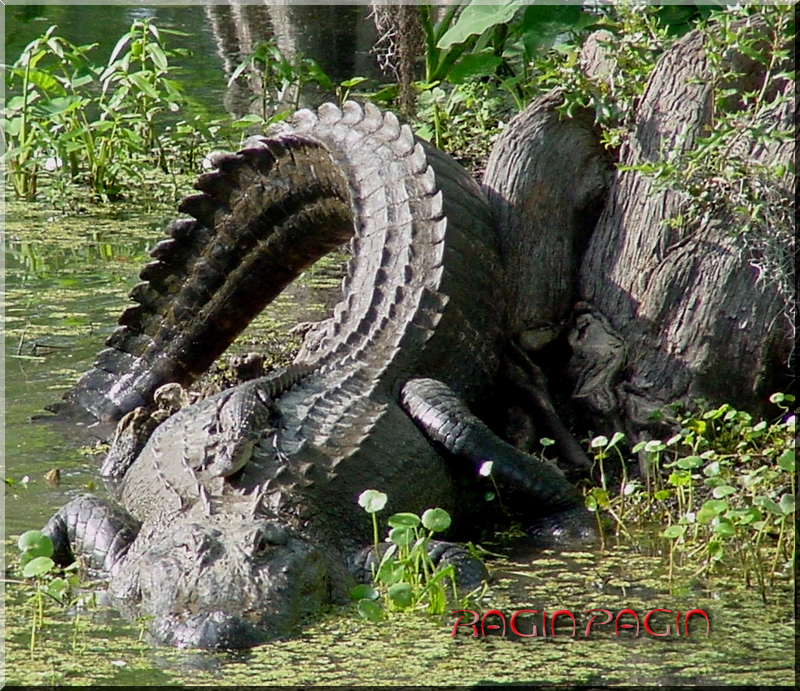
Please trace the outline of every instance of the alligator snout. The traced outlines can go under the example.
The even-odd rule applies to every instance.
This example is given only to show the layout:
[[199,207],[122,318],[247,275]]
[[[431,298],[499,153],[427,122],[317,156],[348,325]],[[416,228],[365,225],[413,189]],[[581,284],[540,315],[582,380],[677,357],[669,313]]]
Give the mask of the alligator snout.
[[235,615],[220,611],[216,611],[191,617],[172,626],[163,627],[155,632],[151,631],[157,642],[183,648],[195,648],[213,650],[238,649],[256,646],[280,635],[278,632],[273,632]]
[[276,519],[257,520],[226,515],[209,517],[205,522],[178,521],[170,532],[162,534],[156,543],[127,561],[110,584],[110,592],[122,607],[134,600],[134,615],[149,619],[149,633],[156,642],[183,647],[214,649],[232,649],[249,647],[290,634],[305,616],[317,611],[330,600],[328,571],[319,549],[298,538]]

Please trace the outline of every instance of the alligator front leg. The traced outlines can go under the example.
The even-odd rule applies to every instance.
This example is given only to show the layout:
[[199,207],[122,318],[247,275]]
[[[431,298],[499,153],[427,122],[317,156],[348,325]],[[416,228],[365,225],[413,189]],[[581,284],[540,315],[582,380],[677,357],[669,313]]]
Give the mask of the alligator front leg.
[[[468,549],[461,545],[450,542],[438,540],[430,540],[427,544],[427,552],[435,567],[445,567],[449,565],[454,566],[456,581],[459,589],[467,591],[474,590],[490,577],[482,561],[471,554]],[[348,561],[348,566],[355,580],[359,583],[370,583],[373,579],[373,575],[380,562],[376,558],[374,544],[361,550]],[[382,554],[390,547],[389,543],[385,543],[381,548]]]
[[425,435],[449,456],[458,461],[470,464],[476,475],[487,461],[492,463],[492,475],[498,486],[504,504],[516,514],[532,537],[541,542],[567,542],[574,539],[586,539],[594,535],[593,521],[578,492],[557,470],[504,442],[467,409],[465,404],[443,383],[430,379],[413,379],[406,383],[401,392],[401,404]]
[[122,508],[103,499],[90,495],[83,495],[71,501],[59,510],[47,523],[42,530],[54,543],[54,561],[64,567],[79,559],[91,573],[107,578],[111,576],[121,564],[128,550],[138,534],[141,524]]

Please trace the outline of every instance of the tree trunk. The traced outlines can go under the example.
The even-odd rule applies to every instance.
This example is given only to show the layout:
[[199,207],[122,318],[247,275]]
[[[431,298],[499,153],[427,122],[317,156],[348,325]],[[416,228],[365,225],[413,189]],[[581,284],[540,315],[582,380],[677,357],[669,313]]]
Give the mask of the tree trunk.
[[[569,121],[555,112],[562,99],[556,91],[535,102],[509,124],[492,151],[484,182],[497,214],[509,307],[509,337],[515,339],[547,371],[555,390],[568,388],[569,409],[588,413],[594,433],[626,432],[631,443],[673,430],[674,422],[663,410],[668,403],[702,398],[757,412],[772,392],[788,389],[794,330],[793,269],[787,268],[783,283],[761,265],[771,248],[793,257],[793,142],[767,139],[758,144],[744,132],[733,139],[741,159],[790,170],[757,201],[771,206],[776,223],[739,232],[737,212],[722,194],[718,205],[705,205],[682,190],[681,169],[670,186],[658,183],[645,167],[695,150],[698,138],[706,135],[715,112],[715,89],[734,89],[724,105],[726,112],[739,109],[742,93],[763,91],[764,102],[776,104],[764,114],[763,128],[793,128],[793,99],[774,99],[793,93],[794,83],[778,77],[764,87],[765,67],[737,52],[726,56],[718,75],[728,70],[737,74],[734,82],[711,84],[712,71],[700,32],[691,32],[674,44],[659,58],[637,111],[633,131],[620,153],[620,170],[612,174],[588,113]],[[597,76],[614,67],[594,41],[583,65]],[[763,24],[755,20],[747,30],[764,33]],[[709,179],[723,190],[734,181]]]
[[[583,324],[578,323],[569,338],[576,351],[571,366],[579,397],[608,429],[621,417],[633,439],[654,423],[651,413],[674,401],[689,401],[698,397],[717,403],[726,401],[745,409],[757,410],[771,393],[787,385],[793,341],[793,298],[759,270],[759,238],[737,233],[736,220],[723,210],[707,213],[697,221],[682,224],[678,219],[692,217],[690,205],[696,202],[679,191],[656,185],[652,178],[634,169],[618,173],[611,187],[606,207],[593,233],[580,268],[579,291],[585,306]],[[713,113],[713,88],[702,36],[694,31],[675,43],[657,62],[637,113],[635,128],[621,154],[621,166],[637,166],[692,147],[708,126]],[[623,371],[596,377],[598,360],[588,356],[584,345],[598,342],[589,335],[589,324],[613,341],[621,337],[627,352]],[[737,53],[729,58],[740,78],[724,87],[737,89],[727,106],[736,108],[739,93],[760,89],[764,79],[763,66]],[[742,139],[751,159],[773,166],[780,162],[793,172],[794,146],[791,141],[767,147]],[[765,126],[791,129],[794,115],[791,98],[770,113]],[[791,205],[794,178],[792,172],[777,195],[777,203]],[[779,93],[793,94],[794,82],[767,84],[766,98]],[[793,229],[790,221],[785,228],[760,229],[793,244]],[[599,328],[595,320],[604,316],[612,330]],[[599,361],[617,361],[599,349]]]
[[512,120],[498,139],[490,155],[483,183],[497,216],[509,304],[508,322],[510,333],[528,351],[539,350],[559,335],[569,319],[577,296],[577,271],[582,251],[599,215],[610,179],[610,157],[599,144],[592,115],[586,111],[571,119],[560,116],[556,109],[564,100],[560,93],[552,92],[534,102]]

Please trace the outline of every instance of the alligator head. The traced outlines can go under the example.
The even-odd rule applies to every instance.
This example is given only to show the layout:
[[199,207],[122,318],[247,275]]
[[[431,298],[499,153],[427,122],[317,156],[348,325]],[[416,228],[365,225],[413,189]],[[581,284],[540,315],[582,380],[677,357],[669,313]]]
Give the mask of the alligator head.
[[289,634],[307,614],[317,611],[330,600],[331,575],[321,549],[293,535],[291,530],[274,519],[236,519],[226,516],[200,516],[177,521],[166,529],[154,530],[145,540],[139,540],[113,575],[109,587],[110,595],[128,615],[147,618],[150,636],[157,642],[174,646],[211,649],[231,649],[248,647]]

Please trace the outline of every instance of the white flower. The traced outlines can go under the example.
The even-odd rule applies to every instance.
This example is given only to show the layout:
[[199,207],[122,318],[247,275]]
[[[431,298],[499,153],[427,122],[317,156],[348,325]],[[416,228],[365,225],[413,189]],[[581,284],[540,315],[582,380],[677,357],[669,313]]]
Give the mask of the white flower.
[[50,157],[45,160],[44,166],[45,170],[49,172],[53,172],[59,168],[63,167],[63,160],[59,157]]

